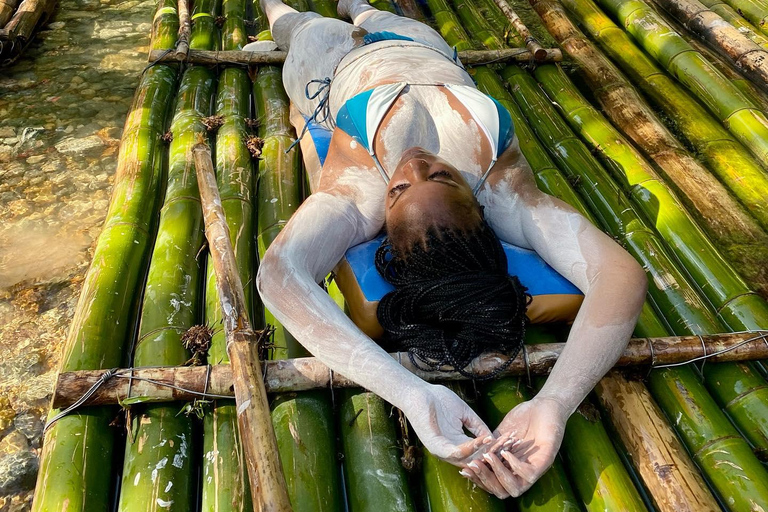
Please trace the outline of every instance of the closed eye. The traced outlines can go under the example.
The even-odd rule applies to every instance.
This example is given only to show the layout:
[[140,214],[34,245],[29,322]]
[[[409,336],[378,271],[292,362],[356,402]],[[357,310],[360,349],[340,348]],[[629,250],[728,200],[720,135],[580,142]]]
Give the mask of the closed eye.
[[395,196],[398,193],[404,190],[409,187],[410,187],[410,183],[402,183],[393,187],[389,192],[389,197],[391,198]]
[[429,175],[427,179],[432,179],[436,177],[444,177],[448,178],[452,180],[454,178],[453,177],[450,172],[444,169],[435,172]]

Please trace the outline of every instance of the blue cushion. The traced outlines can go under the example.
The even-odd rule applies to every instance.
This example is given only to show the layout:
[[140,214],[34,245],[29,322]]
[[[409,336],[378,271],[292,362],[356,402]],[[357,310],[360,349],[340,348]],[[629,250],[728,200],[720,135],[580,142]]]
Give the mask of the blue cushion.
[[[531,295],[582,295],[579,290],[551,267],[534,251],[521,248],[502,242],[508,261],[508,271],[510,275],[516,275]],[[393,286],[385,281],[375,268],[375,254],[384,239],[383,235],[374,239],[351,248],[346,253],[346,258],[367,301],[378,301],[387,293],[394,290]]]

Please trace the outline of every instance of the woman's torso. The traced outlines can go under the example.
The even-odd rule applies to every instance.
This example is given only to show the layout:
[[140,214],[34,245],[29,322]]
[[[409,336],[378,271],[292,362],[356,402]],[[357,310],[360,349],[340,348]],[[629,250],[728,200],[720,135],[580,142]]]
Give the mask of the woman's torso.
[[[474,186],[490,165],[493,154],[488,138],[469,112],[443,84],[475,87],[470,75],[449,57],[435,49],[400,41],[386,41],[354,49],[339,63],[337,73],[331,85],[329,98],[330,116],[334,119],[345,102],[360,93],[381,85],[393,83],[414,84],[405,87],[378,126],[374,144],[374,150],[387,174],[391,177],[404,151],[415,146],[421,147],[449,162],[462,172],[470,185]],[[330,158],[334,150],[346,153],[346,161],[352,160],[360,163],[352,172],[374,172],[376,176],[381,176],[367,152],[352,140],[343,145],[333,143]],[[330,171],[331,176],[349,173]],[[378,177],[381,185],[386,186],[386,182]]]

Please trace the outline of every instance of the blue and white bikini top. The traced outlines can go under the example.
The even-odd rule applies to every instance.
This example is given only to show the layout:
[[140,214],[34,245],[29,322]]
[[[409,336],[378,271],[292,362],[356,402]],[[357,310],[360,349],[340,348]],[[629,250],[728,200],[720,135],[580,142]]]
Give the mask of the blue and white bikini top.
[[[389,183],[390,177],[381,164],[373,148],[375,138],[381,122],[393,104],[407,86],[445,87],[465,106],[488,139],[494,155],[490,165],[472,192],[476,194],[487,178],[491,170],[500,156],[508,147],[514,138],[514,126],[507,110],[493,98],[480,92],[475,87],[453,84],[419,84],[400,82],[382,85],[360,93],[346,101],[337,114],[335,124],[365,148],[371,156],[385,183]],[[322,111],[327,119],[329,91],[332,80],[329,77],[310,81],[307,85],[305,93],[308,99],[320,97],[318,106],[311,116],[305,116],[305,125],[299,136],[286,152],[291,150],[308,131],[312,135],[322,165],[325,160],[330,140],[330,133],[319,124],[318,116]],[[365,34],[363,38],[364,46],[384,41],[399,40],[433,49],[462,68],[455,48],[452,58],[431,45],[417,41],[409,37],[386,31]],[[319,88],[314,94],[310,93],[309,88],[314,82]]]
[[470,86],[449,84],[412,84],[400,82],[382,85],[358,94],[346,101],[337,113],[336,126],[344,131],[367,150],[386,183],[390,182],[390,177],[384,169],[373,149],[375,137],[381,122],[393,104],[407,86],[419,86],[444,87],[452,93],[457,100],[464,105],[489,141],[494,155],[490,165],[472,192],[477,193],[501,154],[508,148],[514,137],[514,126],[507,110],[493,98]]

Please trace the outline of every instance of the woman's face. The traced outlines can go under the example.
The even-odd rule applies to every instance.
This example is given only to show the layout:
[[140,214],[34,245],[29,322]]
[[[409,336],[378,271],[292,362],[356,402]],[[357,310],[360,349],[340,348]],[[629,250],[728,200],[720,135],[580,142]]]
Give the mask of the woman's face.
[[420,231],[432,225],[458,227],[473,224],[481,218],[477,202],[470,187],[459,171],[443,160],[419,147],[414,147],[405,151],[388,185],[386,201],[386,222],[390,237],[397,226],[409,226],[408,231]]

